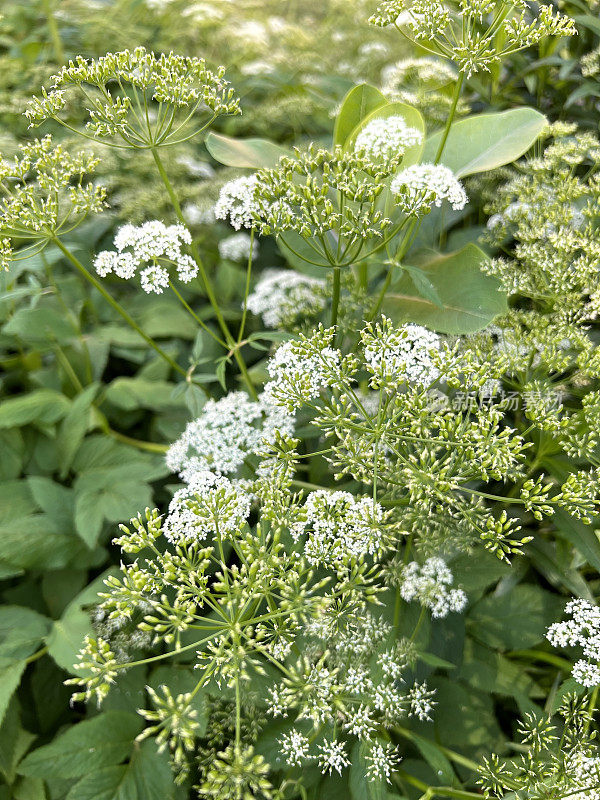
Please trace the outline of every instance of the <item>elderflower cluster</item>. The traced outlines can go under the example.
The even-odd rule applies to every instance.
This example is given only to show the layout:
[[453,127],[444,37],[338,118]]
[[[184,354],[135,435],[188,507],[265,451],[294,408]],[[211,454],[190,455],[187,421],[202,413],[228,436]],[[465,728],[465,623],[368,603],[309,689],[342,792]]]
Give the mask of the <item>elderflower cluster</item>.
[[428,559],[421,565],[415,561],[407,564],[402,573],[400,581],[400,594],[406,602],[417,601],[424,607],[430,610],[433,618],[440,618],[445,617],[451,612],[462,612],[467,605],[467,596],[462,589],[452,588],[453,576],[451,571],[442,559],[434,557]]
[[395,329],[385,316],[381,323],[367,326],[361,333],[361,340],[364,348],[365,366],[373,376],[371,386],[375,388],[386,382],[397,381],[405,381],[427,387],[436,381],[439,377],[441,341],[438,335],[419,325],[410,323]]
[[468,202],[467,195],[462,184],[448,167],[439,164],[423,163],[410,166],[402,170],[395,176],[390,185],[391,192],[401,197],[405,204],[408,197],[417,197],[424,192],[433,196],[432,201],[437,207],[441,207],[443,201],[447,200],[454,210],[462,210]]
[[356,152],[375,162],[380,161],[387,162],[403,155],[406,149],[419,144],[423,141],[423,133],[416,128],[410,127],[402,116],[398,115],[372,119],[361,129],[355,140],[354,147]]
[[169,511],[164,526],[164,535],[172,542],[183,542],[191,540],[202,541],[210,535],[219,536],[229,536],[235,534],[248,518],[250,511],[250,496],[238,481],[231,481],[227,478],[207,471],[195,473],[193,480],[185,487],[176,492],[169,506]]
[[219,400],[210,399],[204,406],[199,417],[187,425],[185,431],[169,449],[166,458],[167,465],[173,472],[177,472],[184,482],[192,483],[197,474],[207,470],[217,474],[228,475],[236,473],[249,455],[258,453],[263,445],[272,443],[278,433],[291,436],[294,430],[294,418],[280,406],[274,405],[264,393],[254,402],[244,391],[231,392]]
[[237,230],[243,228],[252,228],[259,212],[259,208],[256,198],[257,178],[255,174],[250,176],[243,176],[228,182],[222,187],[214,209],[215,219],[229,220],[233,228]]
[[322,391],[337,379],[345,364],[350,363],[350,359],[342,357],[340,351],[332,346],[334,329],[324,329],[321,324],[312,336],[305,336],[301,334],[297,340],[292,340],[279,346],[267,364],[267,369],[271,379],[265,386],[265,395],[274,402],[292,411],[304,404],[319,397]]
[[287,269],[268,269],[263,272],[259,280],[247,299],[247,309],[256,315],[261,315],[265,326],[271,328],[289,327],[299,316],[303,319],[313,317],[324,309],[326,301],[325,288],[325,281]]
[[574,21],[567,16],[560,13],[550,4],[538,3],[534,5],[527,0],[519,0],[514,4],[515,14],[503,14],[504,0],[466,0],[458,4],[458,14],[455,3],[436,0],[381,0],[369,21],[380,27],[394,26],[404,31],[409,38],[426,43],[428,51],[454,62],[467,77],[482,70],[489,72],[492,66],[500,64],[504,56],[534,45],[549,36],[569,36],[577,33]]
[[350,492],[338,491],[316,490],[308,495],[301,512],[301,520],[291,530],[292,537],[297,541],[301,536],[306,536],[304,551],[307,561],[312,564],[338,567],[355,559],[374,554],[384,549],[385,540],[382,532],[385,516],[381,506],[368,497],[356,498]]
[[170,283],[169,266],[173,265],[180,280],[187,284],[198,274],[198,266],[192,257],[181,252],[182,246],[191,244],[191,234],[186,228],[178,224],[168,226],[157,220],[153,220],[136,227],[129,224],[122,226],[115,235],[114,242],[116,250],[99,252],[94,261],[96,272],[102,277],[112,273],[123,279],[132,279],[140,269],[140,282],[143,290],[147,293],[161,294]]
[[572,675],[577,682],[586,687],[594,687],[600,685],[600,608],[582,599],[573,599],[566,605],[565,612],[571,619],[552,624],[546,634],[549,641],[554,647],[582,647],[584,657],[576,662],[573,668]]
[[[25,112],[31,126],[36,126],[49,119],[62,123],[60,115],[67,103],[67,91],[78,90],[83,98],[83,104],[89,116],[86,133],[110,144],[110,138],[119,137],[125,146],[135,148],[156,148],[178,142],[202,130],[219,115],[240,114],[239,101],[224,77],[226,71],[221,66],[214,72],[208,69],[202,58],[180,56],[173,53],[156,55],[141,46],[89,60],[79,56],[51,78],[51,90],[32,100]],[[152,101],[173,107],[172,123],[166,126],[149,113],[143,118],[134,111],[136,99],[142,106]],[[114,94],[116,85],[123,89],[123,94]]]

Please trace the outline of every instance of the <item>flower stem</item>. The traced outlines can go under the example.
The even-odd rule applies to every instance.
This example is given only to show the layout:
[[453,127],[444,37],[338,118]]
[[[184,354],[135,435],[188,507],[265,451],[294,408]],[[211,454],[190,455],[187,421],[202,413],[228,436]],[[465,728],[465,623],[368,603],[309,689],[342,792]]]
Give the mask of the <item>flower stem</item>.
[[170,287],[183,306],[193,318],[198,325],[223,347],[227,346],[225,342],[212,331],[198,316],[183,297],[171,280],[169,283]]
[[[251,396],[257,400],[257,393],[249,374],[245,362],[222,314],[213,285],[205,269],[196,246],[193,242],[190,249],[198,267],[200,276],[209,301],[214,311],[218,323],[224,336],[226,343],[235,359]],[[182,225],[186,224],[179,201],[165,169],[157,149],[153,147],[152,152],[157,169],[170,198],[177,217]]]
[[159,355],[177,372],[187,377],[186,371],[175,362],[173,358],[169,355],[149,336],[142,329],[128,313],[107,291],[101,283],[85,267],[57,237],[53,236],[52,240],[70,262],[101,294],[104,298],[111,306],[146,342]]
[[434,163],[437,164],[439,163],[445,147],[451,126],[455,115],[458,102],[461,92],[464,80],[464,73],[460,73],[459,77],[455,85],[452,103],[441,140],[436,155]]
[[32,655],[25,659],[25,663],[28,665],[34,662],[45,655],[48,651],[48,646],[44,646]]
[[331,326],[334,327],[337,325],[338,317],[341,282],[341,270],[339,266],[334,268],[333,277],[332,306],[331,313]]

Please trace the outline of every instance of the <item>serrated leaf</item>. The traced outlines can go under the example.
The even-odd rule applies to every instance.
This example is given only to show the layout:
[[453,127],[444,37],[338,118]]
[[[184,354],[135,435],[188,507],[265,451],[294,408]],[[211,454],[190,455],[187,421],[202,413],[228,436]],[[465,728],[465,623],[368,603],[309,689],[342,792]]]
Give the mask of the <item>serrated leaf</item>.
[[96,773],[104,767],[118,764],[130,755],[133,744],[133,740],[142,728],[141,719],[137,715],[125,712],[109,711],[70,727],[67,731],[56,737],[52,742],[29,753],[19,766],[18,770],[19,774],[46,779],[55,778],[72,778]]
[[65,567],[84,549],[76,537],[60,533],[55,521],[46,514],[32,514],[9,521],[0,522],[0,561],[6,562],[15,567],[53,569]]
[[556,529],[556,535],[561,538],[569,542],[591,566],[600,571],[600,542],[593,528],[575,519],[565,512],[558,510],[552,519]]
[[166,411],[182,405],[172,395],[174,385],[166,381],[156,380],[150,380],[138,377],[134,378],[120,377],[111,382],[106,389],[105,399],[121,409],[128,410],[135,410],[139,408],[145,408],[157,411]]
[[470,609],[468,616],[468,628],[473,637],[494,649],[501,650],[523,649],[532,647],[542,641],[550,624],[560,617],[563,605],[561,598],[532,584],[520,584],[504,595],[491,594],[478,602]]
[[98,592],[105,589],[104,579],[109,575],[118,573],[118,569],[114,567],[105,572],[93,581],[69,603],[60,619],[53,622],[52,626],[46,640],[49,654],[59,666],[71,674],[76,674],[74,667],[85,636],[93,634],[93,629],[89,613],[83,608],[88,605],[93,605],[99,602]]
[[4,327],[4,332],[11,335],[17,336],[24,341],[43,343],[52,348],[54,341],[62,344],[67,343],[77,336],[77,332],[71,321],[64,313],[55,308],[38,306],[33,308],[20,308]]
[[0,667],[0,723],[2,722],[12,696],[19,685],[22,676],[27,665],[25,660],[21,660],[13,663],[8,666]]
[[0,666],[5,667],[16,661],[24,659],[36,651],[49,629],[51,621],[34,610],[23,606],[6,605],[0,607]]
[[0,428],[6,428],[19,427],[34,422],[42,424],[52,424],[63,418],[68,412],[71,404],[67,398],[59,392],[49,389],[39,389],[22,396],[3,399],[0,405]]
[[73,401],[71,407],[59,427],[57,439],[57,447],[61,462],[61,477],[64,478],[68,473],[75,455],[82,442],[89,425],[90,417],[90,409],[98,390],[98,384],[93,384],[80,393]]
[[382,307],[383,312],[395,322],[414,322],[439,332],[458,335],[476,332],[484,328],[499,314],[507,310],[506,296],[499,290],[500,282],[482,272],[482,265],[489,260],[486,254],[474,245],[470,244],[461,250],[448,256],[441,256],[419,267],[425,277],[433,286],[442,304],[442,308],[417,292],[411,277],[405,273],[387,294]]
[[60,526],[66,532],[71,532],[74,507],[74,495],[73,490],[42,476],[30,476],[27,481],[34,499],[38,507]]
[[69,791],[66,800],[173,800],[175,789],[172,774],[165,754],[158,754],[154,740],[146,740],[135,748],[129,764],[122,766],[104,768],[84,777]]

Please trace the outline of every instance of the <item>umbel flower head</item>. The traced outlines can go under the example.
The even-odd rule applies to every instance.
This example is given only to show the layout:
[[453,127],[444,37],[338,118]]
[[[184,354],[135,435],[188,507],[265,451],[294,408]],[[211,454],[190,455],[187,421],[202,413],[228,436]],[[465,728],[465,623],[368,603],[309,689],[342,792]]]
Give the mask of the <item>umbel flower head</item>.
[[306,258],[321,266],[344,266],[356,262],[359,255],[364,258],[363,248],[369,240],[382,244],[399,230],[380,208],[380,199],[386,187],[386,182],[396,171],[401,160],[401,152],[391,156],[379,148],[381,157],[374,158],[359,151],[349,152],[337,147],[333,152],[318,148],[311,144],[306,151],[297,150],[294,156],[282,158],[276,168],[260,170],[255,183],[246,186],[246,190],[252,193],[245,202],[254,218],[254,224],[261,234],[283,234],[283,241],[292,251],[293,245],[287,243],[286,234],[298,234],[306,240],[314,255]]
[[300,319],[304,320],[320,313],[326,305],[327,295],[325,281],[288,269],[270,269],[263,272],[252,293],[248,296],[247,303],[248,310],[257,315],[261,315],[265,326],[271,328],[285,327]]
[[372,24],[383,27],[394,26],[409,39],[429,52],[454,62],[467,77],[482,70],[488,71],[505,57],[537,43],[548,36],[570,36],[577,33],[574,21],[554,9],[552,5],[519,0],[508,5],[502,0],[448,0],[444,3],[437,0],[382,0],[369,20]]
[[572,676],[578,683],[588,688],[600,686],[600,608],[582,599],[574,599],[567,604],[564,612],[572,618],[552,624],[547,633],[547,638],[554,647],[573,647],[578,646],[582,648],[584,657],[578,660],[573,667]]
[[255,402],[244,392],[237,390],[218,400],[211,399],[205,404],[199,417],[188,424],[180,437],[169,448],[166,458],[167,466],[179,475],[184,482],[192,483],[198,473],[208,470],[221,475],[235,475],[248,457],[257,454],[265,443],[273,443],[279,432],[290,437],[294,430],[294,418],[282,408],[271,403],[264,393]]
[[185,283],[190,282],[198,274],[198,266],[192,257],[181,252],[182,246],[191,244],[191,235],[185,227],[179,224],[168,226],[157,220],[153,220],[136,227],[128,223],[117,231],[114,241],[116,251],[101,251],[95,258],[94,265],[98,274],[104,277],[112,272],[122,279],[131,279],[141,267],[140,278],[141,286],[146,293],[162,294],[164,288],[169,286],[170,280],[168,268],[171,265],[175,267],[179,279]]
[[73,231],[90,213],[101,211],[105,204],[105,189],[85,180],[86,176],[93,172],[99,160],[83,152],[71,154],[60,145],[54,145],[50,135],[19,147],[20,153],[11,162],[0,158],[0,267],[7,269],[12,257],[12,240],[33,240],[31,247],[24,248],[24,257],[30,256],[32,249],[40,251],[53,237]]
[[126,50],[89,60],[79,56],[51,78],[51,91],[43,89],[41,97],[34,97],[25,113],[32,127],[50,119],[63,123],[61,115],[67,105],[67,92],[74,90],[80,91],[89,117],[85,130],[88,135],[110,144],[115,137],[120,139],[119,147],[152,148],[170,145],[192,137],[206,128],[220,115],[240,114],[239,101],[224,77],[225,69],[220,67],[214,72],[207,68],[203,58],[178,56],[173,53],[156,55],[141,46],[132,51]]

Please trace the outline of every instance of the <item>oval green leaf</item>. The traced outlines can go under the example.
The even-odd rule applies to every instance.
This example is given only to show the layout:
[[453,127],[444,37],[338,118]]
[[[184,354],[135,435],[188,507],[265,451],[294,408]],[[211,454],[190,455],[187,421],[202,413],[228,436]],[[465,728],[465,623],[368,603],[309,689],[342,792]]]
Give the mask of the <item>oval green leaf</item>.
[[[537,139],[547,123],[546,117],[532,108],[524,107],[497,113],[474,115],[458,121],[451,128],[440,162],[449,167],[459,178],[490,170],[515,161],[527,151]],[[423,154],[423,162],[433,162],[440,143],[442,132],[438,131],[427,139]]]
[[420,269],[433,286],[441,302],[441,307],[419,293],[410,275],[405,273],[385,298],[382,311],[395,322],[414,322],[439,332],[457,335],[475,332],[485,328],[497,315],[507,311],[506,295],[499,290],[500,283],[494,278],[483,273],[481,267],[488,259],[485,253],[472,243],[457,252],[436,258],[427,264],[421,264]]
[[206,147],[212,157],[221,164],[232,167],[258,169],[275,167],[279,161],[280,157],[289,154],[287,150],[274,143],[264,139],[255,138],[237,139],[220,134],[209,133],[205,141]]
[[376,88],[368,84],[360,84],[349,91],[343,101],[335,122],[333,138],[334,146],[344,146],[347,140],[359,123],[374,110],[387,104],[385,96]]

